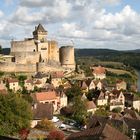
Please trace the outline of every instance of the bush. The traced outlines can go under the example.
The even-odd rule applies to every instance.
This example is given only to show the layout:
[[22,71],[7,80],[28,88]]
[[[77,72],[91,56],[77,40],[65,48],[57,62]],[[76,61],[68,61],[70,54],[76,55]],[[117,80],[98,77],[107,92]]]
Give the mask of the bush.
[[116,107],[118,108],[115,108],[111,111],[115,113],[120,113],[122,109],[121,107]]
[[36,128],[43,130],[45,130],[50,131],[55,129],[55,127],[53,123],[46,118],[42,120],[37,124]]
[[62,131],[54,130],[50,132],[47,138],[50,140],[64,140],[65,136],[63,132]]

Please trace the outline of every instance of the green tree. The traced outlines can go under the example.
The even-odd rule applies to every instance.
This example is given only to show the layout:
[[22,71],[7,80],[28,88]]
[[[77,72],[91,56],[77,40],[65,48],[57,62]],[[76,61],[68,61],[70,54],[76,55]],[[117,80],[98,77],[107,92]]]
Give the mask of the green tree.
[[81,90],[78,86],[74,85],[72,87],[66,90],[66,94],[68,98],[69,101],[73,101],[71,100],[76,96],[82,95],[82,91]]
[[80,124],[84,124],[86,117],[87,112],[86,107],[86,101],[81,100],[81,96],[75,96],[73,100],[73,107],[72,105],[73,115],[72,116],[74,120],[78,122]]
[[13,135],[18,133],[21,129],[25,128],[29,128],[30,126],[30,121],[32,118],[31,108],[27,101],[26,102],[23,98],[11,93],[12,94],[5,95],[1,95],[0,93],[0,135]]
[[20,86],[23,87],[24,85],[24,80],[28,79],[27,78],[27,76],[25,75],[19,75],[18,78]]
[[95,115],[104,116],[108,116],[108,111],[103,108],[99,108],[99,109],[95,111]]

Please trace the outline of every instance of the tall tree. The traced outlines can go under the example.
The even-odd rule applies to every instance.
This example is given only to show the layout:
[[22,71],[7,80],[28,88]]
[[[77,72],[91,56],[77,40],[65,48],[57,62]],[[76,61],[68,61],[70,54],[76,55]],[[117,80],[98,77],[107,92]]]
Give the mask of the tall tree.
[[19,132],[21,129],[30,127],[30,121],[32,118],[31,108],[27,101],[25,101],[22,97],[16,96],[17,95],[10,93],[12,94],[5,95],[1,95],[0,93],[0,135],[13,135]]
[[73,107],[72,105],[73,111],[73,119],[75,120],[80,124],[84,124],[86,117],[87,113],[86,106],[86,101],[81,100],[81,96],[76,96],[75,98],[74,96],[73,103]]

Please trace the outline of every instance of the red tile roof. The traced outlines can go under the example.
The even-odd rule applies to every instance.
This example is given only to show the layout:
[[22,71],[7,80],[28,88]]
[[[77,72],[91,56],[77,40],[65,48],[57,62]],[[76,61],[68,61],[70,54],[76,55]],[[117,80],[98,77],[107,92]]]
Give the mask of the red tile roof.
[[49,91],[47,92],[39,92],[35,94],[36,100],[39,101],[52,100],[57,99],[56,92],[54,91]]
[[14,83],[19,81],[16,79],[8,79],[8,83]]
[[94,68],[94,73],[97,74],[105,74],[106,72],[105,68],[100,66]]

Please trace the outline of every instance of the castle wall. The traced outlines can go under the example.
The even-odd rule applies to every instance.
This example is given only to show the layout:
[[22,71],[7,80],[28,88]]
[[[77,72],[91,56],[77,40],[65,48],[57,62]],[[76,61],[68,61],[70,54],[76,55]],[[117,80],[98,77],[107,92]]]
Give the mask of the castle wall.
[[36,46],[34,40],[26,40],[22,41],[12,41],[11,44],[11,51],[12,53],[17,52],[32,52],[36,51]]
[[15,68],[16,64],[13,62],[0,62],[0,71],[9,72],[15,72]]
[[48,42],[40,42],[42,43],[38,43],[37,47],[38,45],[38,51],[40,52],[41,56],[41,60],[42,62],[46,62],[48,59]]
[[38,63],[38,72],[45,72],[58,71],[62,71],[65,70],[61,68],[63,67],[56,67],[48,65],[45,63]]
[[15,68],[15,72],[24,72],[31,73],[36,72],[36,64],[16,64]]
[[48,41],[48,59],[52,61],[52,60],[58,62],[59,62],[59,52],[58,43],[55,41]]
[[60,61],[62,66],[68,68],[73,68],[71,69],[75,68],[75,60],[74,51],[74,47],[72,46],[62,46],[60,49],[60,53],[59,51],[60,55]]
[[38,52],[16,52],[12,53],[11,51],[11,55],[15,56],[15,62],[19,64],[27,64],[25,63],[29,64],[27,63],[34,64],[36,63],[39,62],[40,57],[40,53]]
[[31,73],[36,72],[36,64],[17,64],[13,62],[8,63],[10,62],[0,62],[0,71],[9,72],[24,72]]

